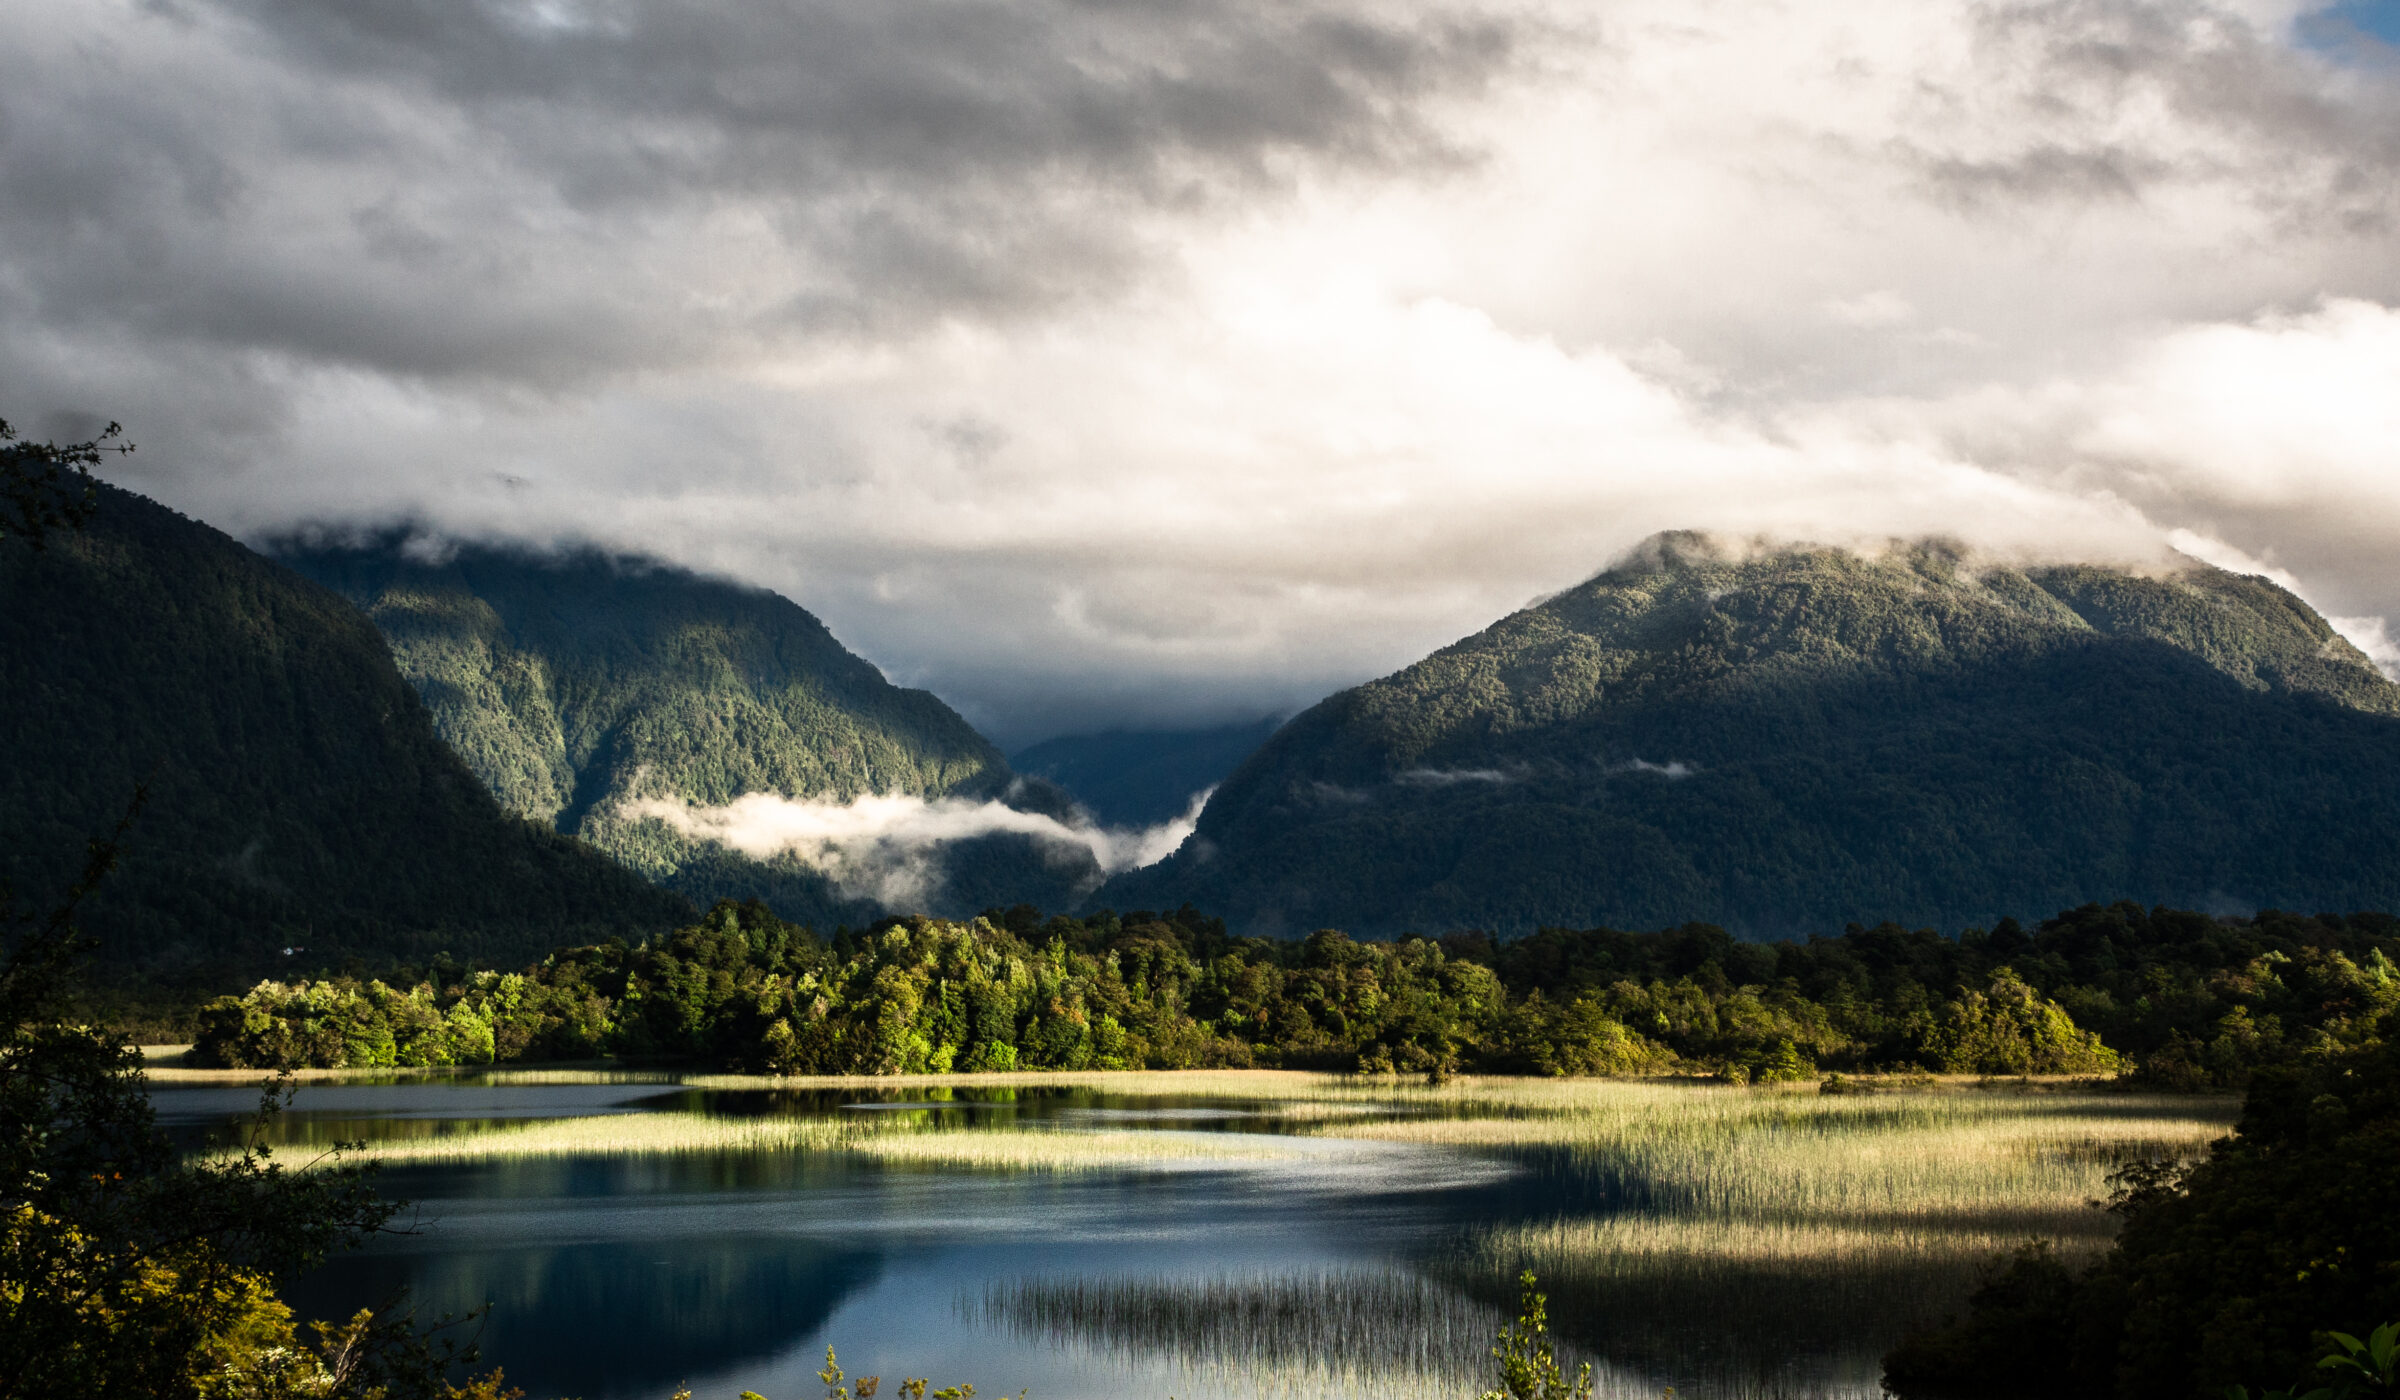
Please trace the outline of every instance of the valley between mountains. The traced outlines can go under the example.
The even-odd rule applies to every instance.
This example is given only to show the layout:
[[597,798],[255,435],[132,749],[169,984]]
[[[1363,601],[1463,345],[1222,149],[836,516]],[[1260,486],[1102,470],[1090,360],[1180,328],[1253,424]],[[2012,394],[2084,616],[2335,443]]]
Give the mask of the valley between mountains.
[[789,599],[635,558],[375,539],[281,541],[264,554],[131,494],[109,489],[87,534],[9,558],[0,711],[16,744],[5,799],[25,824],[6,856],[19,887],[34,889],[147,783],[126,872],[89,910],[111,958],[137,967],[272,966],[288,946],[329,956],[522,958],[567,940],[657,934],[720,898],[758,899],[782,917],[827,929],[905,913],[1196,907],[1266,937],[1336,926],[1360,936],[1708,922],[1752,938],[1888,921],[1953,930],[2118,899],[2232,913],[2400,907],[2400,690],[2304,603],[2273,583],[2184,560],[2149,571],[1981,560],[1934,541],[1861,553],[1660,536],[1584,584],[1291,718],[1192,733],[1065,736],[1028,750],[1025,773],[934,694],[894,686]]

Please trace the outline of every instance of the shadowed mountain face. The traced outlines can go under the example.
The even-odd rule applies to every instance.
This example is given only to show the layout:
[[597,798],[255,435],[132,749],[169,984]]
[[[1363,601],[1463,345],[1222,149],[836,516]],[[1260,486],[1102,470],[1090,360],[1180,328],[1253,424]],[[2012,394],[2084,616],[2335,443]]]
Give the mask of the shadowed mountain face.
[[[410,556],[395,538],[359,545],[283,544],[277,557],[356,602],[385,633],[402,674],[418,689],[442,734],[509,808],[578,836],[703,904],[719,896],[764,898],[788,917],[824,927],[880,914],[789,855],[762,862],[625,815],[627,801],[664,797],[714,807],[754,793],[841,803],[868,794],[999,799],[1011,791],[1013,777],[1001,753],[935,695],[890,684],[874,666],[845,649],[815,617],[779,595],[636,559],[465,547],[436,562]],[[1019,837],[995,836],[950,842],[940,854],[942,905],[968,909],[1023,899],[1064,906],[1097,879],[1097,869]]]
[[2228,909],[2400,907],[2400,692],[2306,605],[2270,583],[2198,566],[2150,577],[2099,567],[2002,568],[1932,544],[1870,557],[1816,548],[1740,558],[1691,535],[1655,538],[1622,565],[1387,678],[1338,694],[1291,721],[1217,791],[1187,847],[1163,865],[1119,878],[1096,897],[1123,907],[1195,903],[1252,932],[1528,929],[1544,925],[1651,927],[1698,919],[1765,936],[1889,919],[1954,927],[2118,897]]
[[1274,732],[1280,720],[1268,719],[1198,730],[1112,732],[1063,736],[1030,746],[1010,760],[1018,773],[1056,782],[1106,826],[1150,826],[1184,816],[1196,796],[1216,786]]
[[148,803],[128,836],[123,865],[86,907],[83,921],[111,961],[157,970],[279,968],[285,945],[305,948],[311,966],[349,954],[524,959],[556,944],[659,932],[692,915],[683,900],[654,889],[587,847],[504,812],[439,736],[370,622],[346,601],[215,531],[134,494],[105,487],[88,530],[55,535],[46,551],[0,548],[0,872],[28,902],[53,898],[81,866],[84,839],[110,827],[138,786],[147,785]]

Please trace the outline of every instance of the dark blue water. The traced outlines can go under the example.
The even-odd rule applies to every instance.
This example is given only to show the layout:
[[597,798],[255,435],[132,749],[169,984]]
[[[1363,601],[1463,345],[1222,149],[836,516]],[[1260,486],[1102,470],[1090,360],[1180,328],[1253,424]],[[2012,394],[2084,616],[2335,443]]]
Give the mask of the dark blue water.
[[[413,1203],[397,1234],[336,1260],[294,1290],[312,1316],[339,1316],[407,1294],[422,1319],[489,1306],[479,1345],[528,1395],[661,1400],[686,1383],[704,1400],[752,1390],[776,1400],[823,1393],[815,1374],[830,1343],[851,1375],[910,1376],[1051,1400],[1130,1396],[1472,1395],[1489,1385],[1488,1351],[1509,1286],[1461,1272],[1462,1241],[1479,1226],[1618,1209],[1626,1184],[1579,1175],[1562,1159],[1292,1136],[1256,1104],[1017,1090],[948,1096],[700,1092],[667,1084],[501,1086],[420,1082],[304,1088],[271,1135],[292,1144],[445,1131],[516,1119],[673,1110],[734,1114],[927,1113],[958,1122],[1259,1135],[1293,1157],[1243,1166],[1168,1158],[1152,1170],[1015,1173],[935,1169],[792,1151],[519,1160],[385,1170],[383,1189]],[[161,1117],[196,1142],[255,1100],[254,1091],[161,1089]],[[1603,1371],[1604,1391],[1649,1397],[1682,1376],[1633,1359]],[[1871,1353],[1814,1366],[1806,1390],[1872,1390]]]

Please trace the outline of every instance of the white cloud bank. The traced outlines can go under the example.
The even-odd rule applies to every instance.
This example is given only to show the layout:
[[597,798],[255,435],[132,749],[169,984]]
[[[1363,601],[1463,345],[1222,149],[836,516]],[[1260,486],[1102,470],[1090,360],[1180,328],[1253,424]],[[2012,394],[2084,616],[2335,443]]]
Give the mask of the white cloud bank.
[[845,803],[793,799],[770,793],[752,793],[723,806],[702,806],[668,798],[637,799],[623,804],[621,813],[630,820],[657,819],[687,838],[713,841],[759,860],[790,853],[829,877],[845,896],[872,899],[894,910],[924,910],[939,896],[941,848],[949,844],[997,834],[1027,835],[1049,847],[1088,855],[1101,878],[1162,861],[1190,836],[1209,792],[1196,793],[1184,814],[1163,824],[1135,829],[1114,829],[1013,809],[997,801],[866,794]]
[[667,1],[76,0],[0,9],[0,43],[20,59],[0,109],[0,411],[41,431],[98,412],[136,429],[124,479],[233,530],[414,517],[438,532],[599,541],[782,589],[905,682],[930,685],[1008,742],[1104,722],[1185,723],[1284,709],[1414,659],[1668,527],[1844,540],[1930,533],[2046,556],[2150,558],[2181,530],[2283,569],[2361,638],[2399,610],[2400,66],[2297,45],[2302,2],[1866,0],[1851,5],[1199,0],[1184,6]]

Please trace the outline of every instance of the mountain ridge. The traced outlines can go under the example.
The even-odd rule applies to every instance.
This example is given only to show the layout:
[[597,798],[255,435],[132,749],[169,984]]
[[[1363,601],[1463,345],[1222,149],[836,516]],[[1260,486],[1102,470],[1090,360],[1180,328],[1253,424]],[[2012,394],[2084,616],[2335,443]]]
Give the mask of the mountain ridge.
[[85,529],[55,534],[46,550],[0,549],[0,727],[9,755],[0,769],[0,809],[9,824],[0,869],[24,899],[50,899],[80,864],[83,840],[110,827],[138,786],[150,796],[127,838],[123,863],[83,909],[108,961],[164,973],[212,966],[277,967],[287,945],[320,957],[522,956],[562,942],[645,936],[691,915],[684,901],[651,888],[586,846],[506,814],[441,739],[371,623],[346,601],[212,528],[136,494],[101,483]]
[[[2400,808],[2327,760],[2347,747],[2381,773],[2400,771],[2400,691],[2307,605],[2274,584],[2197,564],[2151,576],[2095,565],[2011,565],[1935,540],[1872,555],[1812,545],[1740,555],[1701,535],[1657,536],[1603,572],[1386,676],[1332,696],[1288,723],[1217,790],[1186,847],[1159,867],[1119,878],[1095,897],[1123,905],[1195,902],[1255,931],[1300,931],[1319,922],[1357,931],[1712,921],[1763,935],[1892,918],[1958,925],[2114,896],[2255,905],[2303,896],[2388,906],[2400,898]],[[2335,871],[2329,802],[2376,834],[2353,873]],[[2305,829],[2320,837],[2316,853],[2277,846],[2278,834]],[[2229,834],[2264,822],[2275,859]],[[2211,862],[2239,875],[2220,890],[2192,887]]]

